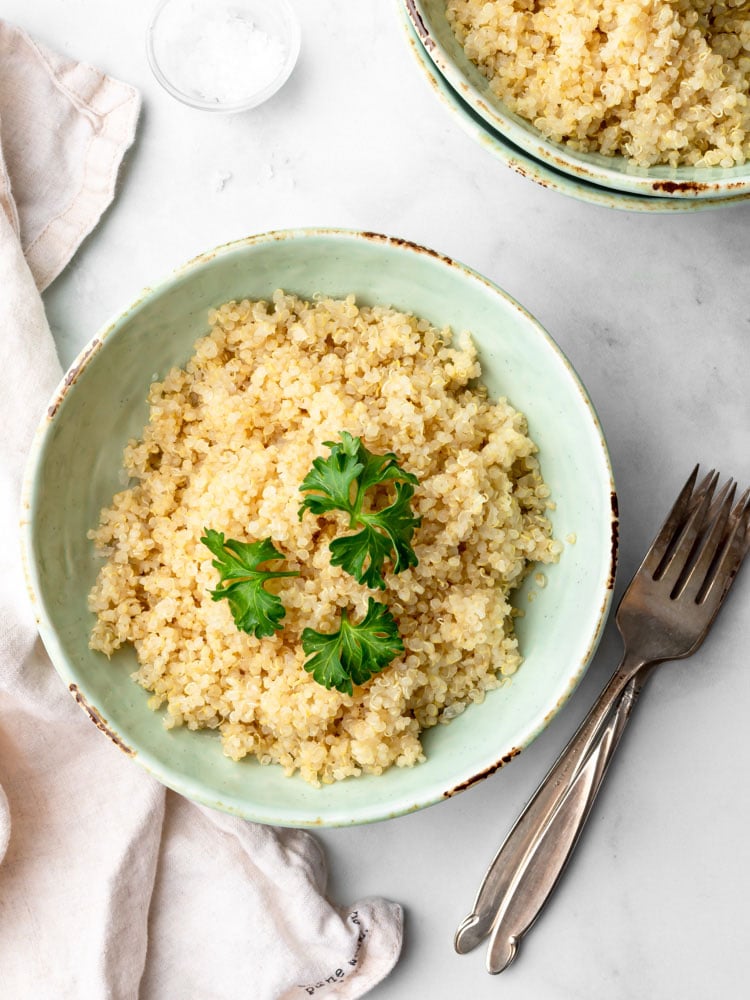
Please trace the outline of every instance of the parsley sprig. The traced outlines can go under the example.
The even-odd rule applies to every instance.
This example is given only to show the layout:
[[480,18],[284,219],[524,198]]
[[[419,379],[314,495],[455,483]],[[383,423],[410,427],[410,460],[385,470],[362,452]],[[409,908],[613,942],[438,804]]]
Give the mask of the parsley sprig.
[[[372,454],[358,438],[343,430],[340,442],[323,442],[331,450],[328,458],[316,458],[310,471],[300,486],[300,491],[307,494],[299,510],[300,520],[307,509],[317,516],[337,509],[349,513],[349,528],[359,528],[358,533],[334,539],[330,544],[331,564],[341,567],[358,581],[372,588],[386,589],[382,568],[387,558],[392,561],[394,573],[399,573],[419,563],[411,544],[412,536],[422,520],[412,514],[411,502],[418,479],[399,465],[397,456],[391,452],[381,455]],[[368,492],[372,487],[394,481],[397,496],[391,504],[379,510],[363,509]]]
[[221,574],[219,586],[210,592],[212,599],[216,601],[226,598],[235,622],[238,628],[259,638],[270,636],[282,628],[280,623],[286,613],[280,597],[265,590],[264,585],[269,579],[298,576],[298,571],[265,571],[257,568],[264,563],[285,558],[276,548],[269,537],[255,543],[244,543],[234,539],[226,539],[222,532],[204,528],[204,534],[200,540],[217,558],[211,563]]
[[[324,442],[331,452],[328,458],[317,457],[299,489],[306,495],[299,509],[300,520],[307,509],[317,516],[337,509],[349,514],[349,527],[359,531],[333,539],[330,545],[331,561],[368,587],[386,589],[382,566],[390,559],[395,574],[419,563],[410,542],[422,519],[414,516],[410,505],[418,479],[400,467],[396,454],[373,455],[358,438],[342,430],[340,442]],[[354,684],[362,684],[391,663],[404,649],[395,620],[386,605],[369,597],[366,614],[360,624],[351,623],[346,609],[342,609],[338,631],[324,634],[308,627],[302,630],[301,643],[307,658],[304,667],[320,685],[352,695]],[[225,538],[223,533],[206,527],[201,541],[216,557],[212,564],[220,575],[219,587],[209,592],[214,600],[227,599],[237,628],[261,638],[281,630],[285,609],[279,596],[268,592],[264,585],[268,580],[301,575],[295,571],[271,571],[258,568],[263,564],[284,558],[269,537],[252,544]],[[395,485],[395,500],[379,510],[371,509],[372,489],[388,482]]]
[[353,684],[361,684],[390,664],[395,657],[404,651],[395,620],[386,606],[370,597],[364,619],[358,625],[350,622],[346,609],[342,609],[339,629],[332,633],[322,633],[307,627],[302,631],[301,641],[303,649],[308,658],[303,666],[318,683],[329,689],[334,688],[349,695],[353,694]]

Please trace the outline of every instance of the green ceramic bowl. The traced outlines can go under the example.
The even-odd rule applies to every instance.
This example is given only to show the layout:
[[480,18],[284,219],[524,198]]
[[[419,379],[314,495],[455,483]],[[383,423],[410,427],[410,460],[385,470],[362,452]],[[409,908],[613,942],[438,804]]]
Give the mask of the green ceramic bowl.
[[548,140],[530,122],[511,112],[491,90],[487,79],[467,57],[448,23],[445,13],[445,0],[397,0],[403,7],[430,59],[462,100],[494,130],[537,161],[577,179],[617,191],[640,195],[682,199],[732,197],[750,192],[750,163],[730,168],[707,168],[655,166],[648,168],[636,166],[625,157],[576,152],[567,145]]
[[[582,385],[556,345],[523,308],[483,277],[439,254],[390,237],[333,230],[301,230],[252,237],[203,254],[148,291],[93,339],[64,378],[38,430],[26,474],[23,542],[29,582],[41,635],[59,674],[96,725],[164,784],[197,801],[258,821],[293,826],[354,824],[395,816],[450,797],[503,765],[533,740],[574,690],[596,647],[611,598],[615,563],[616,507],[610,464],[602,431]],[[109,660],[87,648],[92,619],[86,600],[99,566],[86,532],[97,523],[99,511],[122,485],[119,473],[124,444],[141,431],[147,419],[146,393],[154,375],[189,359],[194,341],[207,332],[207,310],[233,297],[269,297],[277,287],[302,296],[355,294],[361,303],[387,305],[414,312],[433,323],[473,332],[490,394],[506,396],[527,415],[557,507],[552,517],[557,538],[577,535],[577,543],[566,545],[559,564],[546,570],[547,586],[528,601],[529,581],[517,600],[526,612],[518,627],[525,662],[513,681],[446,726],[437,727],[425,734],[426,763],[410,769],[393,768],[380,777],[364,776],[319,789],[249,759],[237,764],[224,757],[216,733],[163,729],[161,715],[147,709],[147,694],[129,678],[136,665],[132,649],[122,650]]]
[[409,46],[419,68],[432,90],[464,131],[501,162],[522,175],[547,188],[588,203],[623,211],[672,214],[713,210],[750,201],[750,190],[735,196],[690,198],[661,197],[617,190],[590,183],[579,176],[561,171],[540,160],[536,160],[494,129],[465,102],[441,74],[421,43],[407,14],[405,8],[401,8],[403,25]]

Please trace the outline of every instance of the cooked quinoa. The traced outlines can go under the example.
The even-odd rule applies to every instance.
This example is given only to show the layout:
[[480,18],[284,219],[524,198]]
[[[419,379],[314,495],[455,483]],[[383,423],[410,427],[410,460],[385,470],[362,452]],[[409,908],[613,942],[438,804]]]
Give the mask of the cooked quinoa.
[[568,143],[574,150],[624,155],[642,167],[657,164],[732,167],[750,158],[750,2],[746,0],[483,0],[446,0],[446,16],[466,54],[490,80],[490,88],[510,110],[533,123],[548,139]]
[[[548,498],[524,417],[503,399],[493,404],[475,381],[481,373],[474,348],[466,335],[453,347],[450,332],[391,309],[358,307],[353,297],[306,302],[278,291],[271,301],[228,302],[210,315],[211,329],[184,368],[174,368],[149,392],[150,418],[142,437],[125,447],[124,466],[131,483],[102,511],[99,529],[90,533],[105,561],[89,599],[96,617],[90,646],[108,655],[132,642],[140,665],[133,677],[151,693],[150,708],[166,706],[165,725],[219,729],[225,754],[237,761],[249,754],[317,784],[423,761],[420,731],[451,719],[509,678],[521,664],[508,596],[535,562],[554,562],[560,551],[545,514]],[[413,539],[419,566],[396,575],[386,572],[387,589],[372,592],[330,562],[329,541],[348,529],[345,515],[299,517],[300,485],[312,463],[345,428],[375,454],[394,450],[402,466],[420,478],[412,506],[422,522]],[[248,543],[269,536],[299,577],[273,581],[286,609],[283,631],[262,640],[237,630],[226,601],[213,602],[209,592],[218,582],[211,554],[199,540],[206,526]],[[303,669],[302,628],[334,632],[342,606],[363,616],[369,593],[388,605],[397,622],[406,652],[350,696],[321,686]]]

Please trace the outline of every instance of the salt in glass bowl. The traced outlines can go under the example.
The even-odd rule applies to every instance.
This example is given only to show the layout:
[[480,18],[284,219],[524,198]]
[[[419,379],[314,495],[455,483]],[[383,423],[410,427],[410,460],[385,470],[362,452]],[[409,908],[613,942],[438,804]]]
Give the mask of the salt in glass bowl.
[[226,112],[242,112],[258,106],[277,92],[289,77],[296,63],[300,48],[300,29],[298,19],[288,0],[159,0],[147,30],[147,56],[156,79],[173,97],[197,109]]

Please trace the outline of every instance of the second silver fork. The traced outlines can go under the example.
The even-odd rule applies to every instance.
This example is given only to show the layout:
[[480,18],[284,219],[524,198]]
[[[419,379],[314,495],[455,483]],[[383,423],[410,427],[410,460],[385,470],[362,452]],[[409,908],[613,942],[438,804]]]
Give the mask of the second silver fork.
[[704,639],[735,577],[748,546],[748,493],[734,506],[735,488],[730,482],[716,495],[718,476],[711,473],[696,487],[698,471],[696,466],[622,600],[616,618],[626,647],[622,664],[521,815],[487,872],[470,915],[462,922],[456,935],[456,950],[465,953],[491,934],[487,963],[489,972],[500,972],[513,960],[521,937],[528,930],[554,888],[580,834],[644,681],[658,662],[691,655]]

